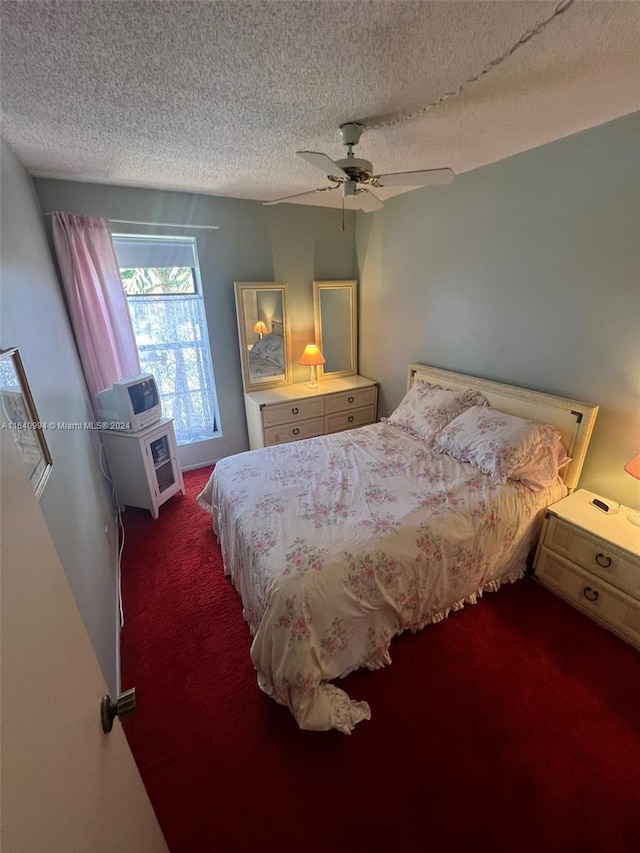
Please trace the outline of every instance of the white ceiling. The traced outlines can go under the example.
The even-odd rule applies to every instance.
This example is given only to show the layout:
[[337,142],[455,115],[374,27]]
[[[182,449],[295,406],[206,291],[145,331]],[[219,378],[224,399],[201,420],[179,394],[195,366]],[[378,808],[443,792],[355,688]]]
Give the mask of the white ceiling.
[[[186,190],[262,201],[326,185],[322,174],[294,154],[299,149],[322,151],[334,159],[346,156],[337,131],[342,122],[357,120],[367,127],[355,154],[372,160],[377,173],[444,167],[460,173],[638,110],[640,97],[640,2],[577,2],[479,82],[417,119],[405,116],[452,90],[514,44],[523,33],[552,14],[558,2],[493,2],[376,0],[265,0],[222,2],[187,0],[1,0],[2,63],[0,72],[3,136],[34,176]],[[316,204],[340,204],[339,192],[310,198]],[[376,129],[371,126],[395,119],[400,122]],[[377,191],[382,198],[403,190]]]

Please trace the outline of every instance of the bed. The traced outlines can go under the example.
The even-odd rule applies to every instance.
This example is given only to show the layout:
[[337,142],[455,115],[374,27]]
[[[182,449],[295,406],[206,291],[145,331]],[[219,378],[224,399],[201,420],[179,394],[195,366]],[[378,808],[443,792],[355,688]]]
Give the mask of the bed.
[[[576,487],[598,407],[421,365],[410,365],[407,397],[389,419],[358,429],[239,454],[220,460],[198,501],[212,516],[227,573],[242,598],[244,615],[253,637],[251,655],[262,691],[292,711],[301,729],[349,731],[372,714],[366,701],[354,701],[333,682],[360,667],[375,669],[390,664],[389,646],[394,635],[436,623],[487,593],[522,577],[546,507]],[[556,473],[535,490],[524,478],[495,482],[495,471],[455,457],[451,446],[464,435],[465,421],[475,437],[496,444],[483,426],[488,419],[549,425],[557,438]],[[436,400],[446,399],[422,435],[414,416],[416,394],[428,400],[430,419]],[[496,465],[507,464],[505,452],[495,452]],[[413,396],[413,409],[404,405]]]
[[253,345],[249,353],[249,369],[252,381],[284,375],[285,354],[284,349],[283,323],[271,320],[271,332],[265,334],[257,341]]

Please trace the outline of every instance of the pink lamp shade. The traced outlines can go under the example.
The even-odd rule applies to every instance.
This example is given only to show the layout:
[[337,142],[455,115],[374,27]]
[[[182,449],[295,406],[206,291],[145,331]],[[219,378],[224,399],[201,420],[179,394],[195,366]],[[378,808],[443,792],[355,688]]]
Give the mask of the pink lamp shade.
[[[640,454],[627,463],[624,467],[624,470],[633,477],[640,480]],[[634,512],[628,515],[628,520],[635,525],[640,526],[640,512]]]
[[316,366],[324,364],[326,361],[317,345],[314,343],[306,346],[299,362],[302,365],[306,365],[310,366],[310,381],[306,386],[312,389],[316,389],[319,387],[316,375]]
[[253,333],[258,334],[262,339],[262,335],[268,333],[268,329],[266,325],[263,321],[258,321],[255,325],[253,329]]
[[640,479],[640,454],[627,463],[624,467],[625,471],[636,479]]

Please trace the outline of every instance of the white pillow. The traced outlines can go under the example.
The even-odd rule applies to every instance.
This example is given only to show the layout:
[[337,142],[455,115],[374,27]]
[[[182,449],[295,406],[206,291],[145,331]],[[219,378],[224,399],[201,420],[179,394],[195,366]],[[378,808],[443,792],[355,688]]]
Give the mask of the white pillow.
[[497,484],[504,484],[508,479],[516,480],[537,491],[554,482],[560,469],[571,461],[563,447],[560,434],[551,426],[534,422],[485,407],[472,406],[462,413],[444,427],[435,439],[435,449],[448,454],[461,461],[469,462],[486,474]]
[[467,389],[456,391],[444,388],[424,382],[415,381],[399,405],[388,419],[383,419],[408,431],[432,444],[435,436],[441,429],[463,411],[474,405],[483,406],[489,405],[480,393]]

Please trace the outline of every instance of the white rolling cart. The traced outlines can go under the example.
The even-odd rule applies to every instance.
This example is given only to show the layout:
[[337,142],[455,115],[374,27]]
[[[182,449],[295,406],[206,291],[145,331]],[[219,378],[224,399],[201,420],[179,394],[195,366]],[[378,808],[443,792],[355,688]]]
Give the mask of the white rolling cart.
[[158,519],[160,506],[180,490],[185,495],[183,475],[178,463],[176,442],[172,418],[163,418],[150,426],[137,432],[118,430],[102,430],[101,434],[115,489],[121,507],[130,506],[148,509],[154,518]]

